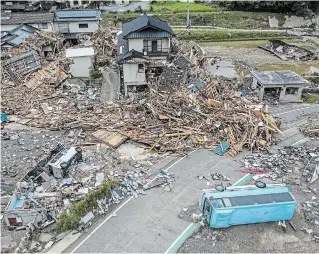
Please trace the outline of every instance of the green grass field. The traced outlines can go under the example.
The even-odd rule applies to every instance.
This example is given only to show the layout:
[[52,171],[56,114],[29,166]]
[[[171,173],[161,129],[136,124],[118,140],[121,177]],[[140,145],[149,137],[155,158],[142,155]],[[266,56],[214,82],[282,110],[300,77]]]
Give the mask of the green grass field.
[[[237,11],[209,12],[202,11],[200,12],[190,12],[190,19],[193,26],[214,26],[227,28],[232,29],[257,29],[269,26],[268,21],[268,16],[276,16],[279,21],[280,26],[283,22],[283,14],[266,13],[258,12],[259,13]],[[120,26],[122,22],[127,22],[139,16],[140,13],[129,13],[103,13],[102,18],[101,25],[107,27],[114,26],[114,21],[116,21],[117,26]],[[167,20],[171,26],[186,26],[186,12],[182,13],[164,13],[153,11],[154,17],[164,20]]]
[[[211,29],[203,30],[190,30],[190,34],[186,34],[183,30],[179,30],[175,29],[174,31],[179,39],[186,40],[191,40],[199,42],[203,42],[232,41],[237,41],[258,40],[279,39],[283,39],[291,37],[291,36],[283,32],[271,31],[248,31],[224,30],[215,30]],[[228,38],[227,33],[231,33],[231,38]]]
[[[162,1],[164,2],[159,2],[150,5],[150,11],[157,12],[161,12],[186,13],[187,11],[187,3],[183,2],[174,2]],[[212,12],[217,10],[205,4],[197,3],[190,3],[190,12]]]

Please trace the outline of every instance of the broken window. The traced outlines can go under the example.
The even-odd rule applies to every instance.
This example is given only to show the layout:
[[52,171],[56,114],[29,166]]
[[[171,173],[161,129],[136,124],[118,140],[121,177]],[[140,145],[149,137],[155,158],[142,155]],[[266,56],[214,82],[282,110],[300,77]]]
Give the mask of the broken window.
[[142,64],[138,64],[138,71],[139,73],[143,73],[144,71],[144,65]]
[[87,23],[85,24],[79,24],[79,28],[88,28],[88,24]]
[[48,24],[46,23],[40,23],[39,25],[38,23],[38,28],[41,29],[48,29]]
[[298,93],[298,88],[290,87],[286,88],[285,96],[286,95],[297,95]]

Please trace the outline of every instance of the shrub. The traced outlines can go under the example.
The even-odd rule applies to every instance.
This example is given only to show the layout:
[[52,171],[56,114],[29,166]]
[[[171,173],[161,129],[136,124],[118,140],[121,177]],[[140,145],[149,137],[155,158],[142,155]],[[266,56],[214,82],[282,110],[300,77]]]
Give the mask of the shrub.
[[68,230],[75,229],[79,226],[80,219],[98,205],[97,201],[101,199],[106,197],[111,199],[112,193],[112,189],[118,187],[119,183],[115,181],[106,181],[108,182],[103,182],[100,188],[86,195],[84,199],[74,204],[70,207],[68,212],[62,213],[58,215],[58,228],[60,231],[64,231]]
[[90,68],[89,73],[90,73],[90,77],[93,79],[97,79],[101,77],[102,75],[101,71],[98,69]]

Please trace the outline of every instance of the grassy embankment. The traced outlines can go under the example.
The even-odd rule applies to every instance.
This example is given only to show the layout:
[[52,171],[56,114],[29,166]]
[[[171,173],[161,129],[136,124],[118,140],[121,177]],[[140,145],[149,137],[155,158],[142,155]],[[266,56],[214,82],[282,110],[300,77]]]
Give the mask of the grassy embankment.
[[[190,13],[190,19],[193,26],[213,26],[226,28],[233,29],[253,29],[268,28],[268,16],[276,16],[279,21],[279,25],[283,25],[284,16],[283,14],[267,13],[241,12],[243,11],[212,11],[203,10],[199,11]],[[108,27],[112,26],[116,26],[120,27],[122,22],[127,22],[141,15],[138,13],[129,12],[131,13],[103,13],[101,22],[102,26]],[[154,17],[159,18],[163,20],[167,20],[171,26],[185,26],[186,22],[186,8],[184,12],[180,12],[174,13],[172,10],[170,13],[156,12],[157,11],[147,13],[153,13]]]

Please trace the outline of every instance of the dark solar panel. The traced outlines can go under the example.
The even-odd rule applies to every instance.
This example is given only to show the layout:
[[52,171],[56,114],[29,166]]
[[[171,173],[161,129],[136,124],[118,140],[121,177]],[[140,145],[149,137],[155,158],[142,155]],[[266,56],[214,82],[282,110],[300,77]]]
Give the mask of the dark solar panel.
[[257,195],[245,196],[233,197],[229,197],[232,206],[241,206],[259,204],[264,204],[282,202],[286,202],[293,201],[293,199],[290,193],[278,193],[276,194],[269,194]]

